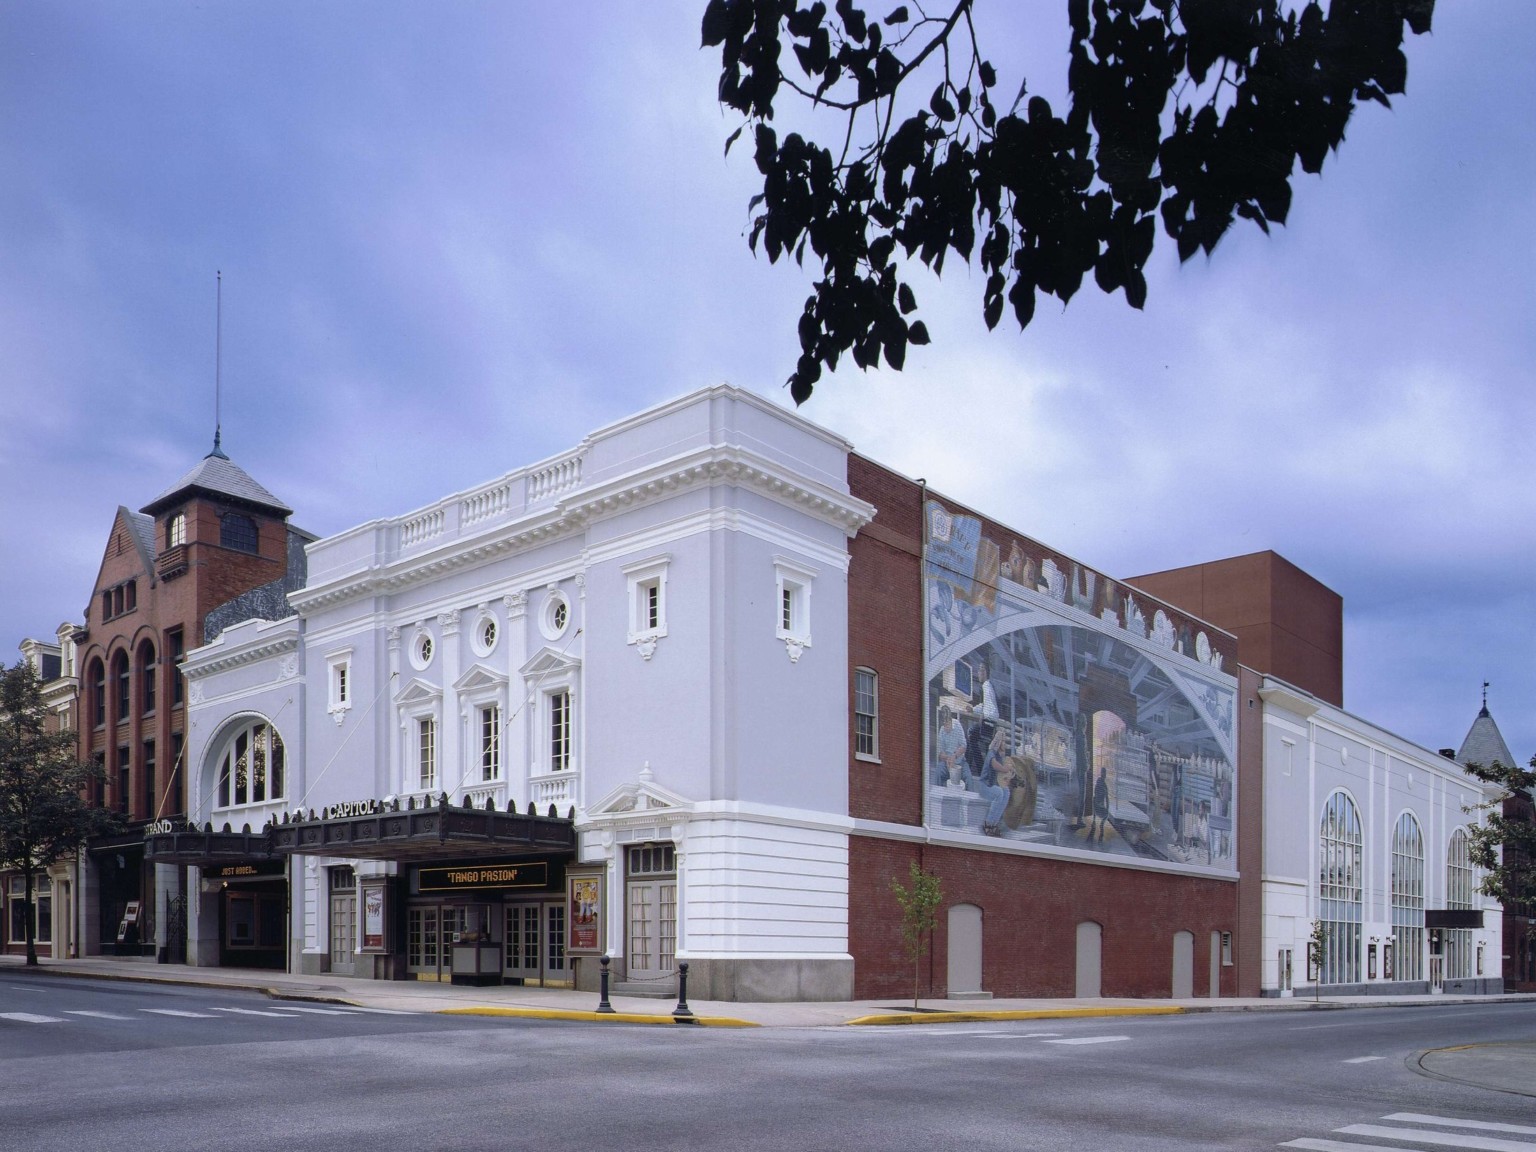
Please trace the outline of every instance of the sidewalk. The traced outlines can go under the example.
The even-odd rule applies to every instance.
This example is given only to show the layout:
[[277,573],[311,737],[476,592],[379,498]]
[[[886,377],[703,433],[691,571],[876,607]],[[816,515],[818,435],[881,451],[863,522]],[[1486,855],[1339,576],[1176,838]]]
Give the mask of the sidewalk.
[[[73,960],[42,959],[39,970],[51,974],[259,991],[275,999],[303,1000],[410,1011],[639,1023],[672,1024],[676,1001],[620,996],[610,996],[613,1015],[597,1015],[597,994],[566,989],[511,986],[472,987],[425,981],[379,981],[326,975],[306,976],[246,969],[202,968],[123,958],[85,958]],[[1225,1011],[1324,1011],[1358,1008],[1503,1003],[1536,1003],[1536,994],[1514,994],[1497,997],[1436,995],[1302,998],[1251,998],[1164,1000],[1102,999],[1063,999],[921,1000],[917,1013],[901,997],[869,1001],[761,1003],[689,1000],[697,1023],[719,1026],[827,1027],[845,1025],[954,1023],[999,1020],[1155,1015]],[[0,955],[0,971],[22,969],[22,957]]]

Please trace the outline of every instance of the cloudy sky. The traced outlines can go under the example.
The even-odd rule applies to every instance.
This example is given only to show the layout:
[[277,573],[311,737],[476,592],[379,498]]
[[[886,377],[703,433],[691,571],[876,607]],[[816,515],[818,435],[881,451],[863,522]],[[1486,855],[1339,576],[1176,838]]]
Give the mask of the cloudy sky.
[[[215,270],[223,270],[223,447],[319,534],[408,510],[575,444],[591,428],[695,388],[726,380],[783,401],[806,274],[751,256],[743,239],[753,174],[749,149],[721,156],[734,122],[715,103],[716,59],[697,47],[702,0],[660,3],[46,3],[14,0],[0,14],[0,650],[82,616],[117,505],[144,505],[209,451],[214,425]],[[912,277],[935,344],[910,352],[905,373],[842,371],[824,381],[803,411],[878,459],[1117,577],[1273,547],[1345,597],[1347,708],[1431,749],[1460,743],[1490,679],[1490,705],[1517,757],[1536,754],[1536,540],[1531,453],[1536,391],[1536,14],[1528,0],[1443,1],[1432,34],[1409,43],[1409,92],[1391,109],[1363,108],[1321,178],[1299,177],[1289,228],[1229,235],[1210,261],[1154,256],[1145,312],[1086,288],[1067,310],[1044,304],[1027,334],[980,323],[980,280],[955,263],[942,284],[920,269]],[[1058,95],[1063,69],[1062,0],[979,0],[981,26],[1003,90]]]

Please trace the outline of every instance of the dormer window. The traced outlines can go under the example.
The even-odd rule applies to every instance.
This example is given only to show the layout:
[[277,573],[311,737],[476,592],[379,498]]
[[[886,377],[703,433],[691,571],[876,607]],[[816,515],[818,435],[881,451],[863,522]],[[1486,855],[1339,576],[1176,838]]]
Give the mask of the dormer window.
[[186,544],[186,516],[184,512],[178,512],[167,521],[166,530],[166,544],[168,548],[180,546]]

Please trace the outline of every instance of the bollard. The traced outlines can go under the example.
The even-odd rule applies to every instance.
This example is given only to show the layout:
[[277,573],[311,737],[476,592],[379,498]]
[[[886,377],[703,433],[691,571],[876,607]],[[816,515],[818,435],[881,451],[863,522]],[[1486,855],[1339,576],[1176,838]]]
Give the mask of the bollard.
[[687,1003],[687,975],[689,966],[687,962],[680,962],[678,966],[678,973],[679,1001],[672,1014],[675,1021],[681,1023],[696,1023],[695,1018]]
[[600,1001],[596,1011],[600,1013],[612,1014],[616,1012],[609,1002],[609,971],[610,957],[604,954],[600,959],[601,970],[600,975]]

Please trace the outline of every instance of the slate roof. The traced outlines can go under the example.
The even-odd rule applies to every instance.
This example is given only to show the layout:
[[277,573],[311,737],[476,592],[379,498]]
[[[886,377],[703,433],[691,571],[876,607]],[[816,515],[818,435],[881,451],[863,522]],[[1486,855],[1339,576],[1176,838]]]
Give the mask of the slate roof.
[[141,511],[152,516],[195,491],[231,499],[272,511],[282,516],[291,515],[293,511],[216,448],[177,483],[143,507]]
[[134,537],[135,542],[147,565],[152,563],[157,554],[155,526],[154,518],[145,514],[132,512],[125,507],[123,511],[124,519]]
[[1463,764],[1474,763],[1485,766],[1497,762],[1510,767],[1518,766],[1485,704],[1473,723],[1456,756],[1457,762]]

